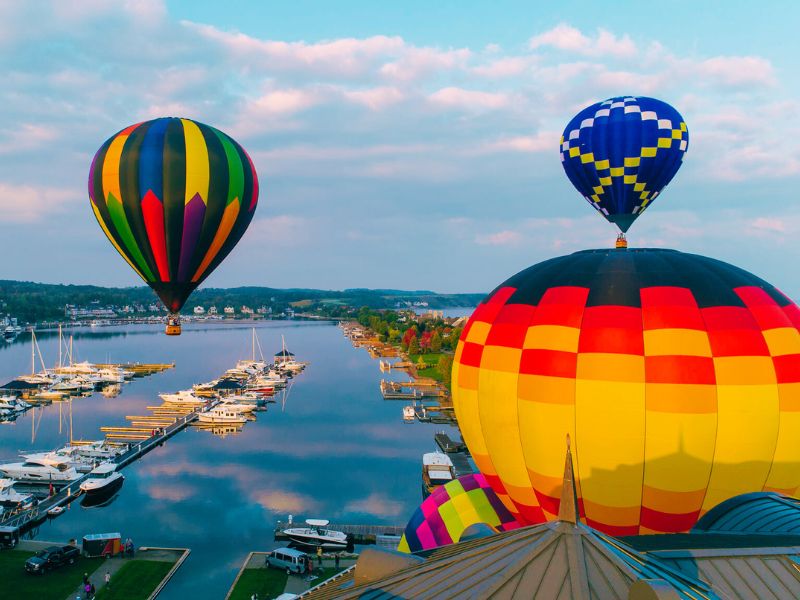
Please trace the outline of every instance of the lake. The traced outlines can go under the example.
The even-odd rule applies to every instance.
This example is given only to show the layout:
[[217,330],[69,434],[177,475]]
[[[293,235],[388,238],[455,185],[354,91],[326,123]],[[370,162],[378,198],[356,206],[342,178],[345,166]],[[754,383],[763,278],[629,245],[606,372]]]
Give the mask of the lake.
[[[379,391],[380,378],[407,379],[404,373],[383,374],[364,349],[354,349],[338,327],[328,322],[272,321],[255,326],[265,358],[281,349],[281,335],[298,360],[311,363],[294,381],[283,402],[280,398],[238,434],[219,437],[200,429],[188,428],[123,471],[126,481],[117,499],[106,507],[85,509],[75,501],[63,515],[40,526],[35,539],[62,541],[92,533],[119,531],[140,546],[190,547],[193,552],[160,597],[166,599],[223,598],[248,551],[272,549],[274,523],[290,514],[300,518],[318,517],[341,523],[404,524],[420,502],[421,453],[434,450],[433,434],[443,426],[402,422],[403,401],[383,401]],[[251,357],[251,325],[187,324],[181,337],[167,338],[160,326],[137,326],[74,330],[74,361],[175,363],[175,368],[127,383],[118,397],[107,398],[98,393],[73,401],[73,430],[75,439],[101,439],[100,426],[127,426],[125,415],[147,415],[146,406],[161,404],[157,393],[175,391],[216,378],[242,358]],[[13,423],[0,426],[0,461],[16,461],[20,450],[51,450],[68,442],[67,403],[56,403],[42,410],[30,411]],[[31,346],[28,333],[10,344],[0,343],[0,379],[3,383],[31,369]],[[53,367],[58,355],[57,335],[49,331],[37,335],[46,364]]]

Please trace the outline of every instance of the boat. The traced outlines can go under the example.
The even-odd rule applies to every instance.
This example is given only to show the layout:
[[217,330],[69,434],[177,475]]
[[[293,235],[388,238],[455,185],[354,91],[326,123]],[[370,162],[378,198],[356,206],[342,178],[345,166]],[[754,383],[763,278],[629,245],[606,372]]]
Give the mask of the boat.
[[198,414],[198,420],[202,423],[244,424],[246,420],[242,413],[234,410],[232,410],[224,405],[220,405]]
[[257,407],[257,405],[253,403],[241,403],[237,402],[230,397],[225,398],[221,398],[221,403],[217,406],[224,406],[225,408],[234,412],[244,413],[248,413],[254,411]]
[[262,395],[252,392],[246,392],[239,394],[233,394],[225,397],[225,401],[241,404],[250,404],[258,406],[265,404],[266,402]]
[[66,510],[63,506],[55,506],[47,510],[47,515],[53,517],[57,516],[61,514]]
[[318,547],[332,549],[347,549],[349,542],[349,538],[344,532],[328,529],[329,521],[322,519],[307,519],[305,522],[307,527],[288,528],[283,530],[284,534],[297,544],[308,547]]
[[116,465],[109,461],[105,461],[91,471],[88,478],[80,484],[80,488],[85,494],[95,496],[110,496],[117,492],[122,486],[124,482],[124,476],[116,470]]
[[2,478],[0,481],[0,507],[11,508],[15,508],[33,503],[34,497],[30,494],[17,492],[13,487],[16,482],[12,479],[8,478]]
[[18,332],[14,326],[8,325],[3,331],[3,337],[8,340],[15,338]]
[[32,455],[23,462],[0,464],[0,471],[4,476],[21,482],[46,484],[51,483],[67,483],[79,478],[79,473],[71,463],[67,462],[54,463],[48,460],[43,460]]
[[455,478],[455,473],[454,466],[450,458],[446,454],[439,452],[433,452],[423,454],[422,479],[423,496],[426,497],[432,493],[436,488],[447,483]]
[[414,421],[416,416],[416,412],[414,406],[408,405],[403,408],[403,418],[404,422],[409,423]]
[[194,395],[193,390],[183,390],[176,393],[163,393],[159,394],[159,397],[166,402],[180,404],[192,404],[196,405],[205,404],[206,400],[198,397]]
[[110,460],[125,452],[127,447],[109,444],[106,440],[86,441],[73,441],[74,452],[79,456],[89,459]]
[[65,392],[50,390],[43,390],[33,395],[32,398],[40,400],[55,401],[61,400],[65,396]]

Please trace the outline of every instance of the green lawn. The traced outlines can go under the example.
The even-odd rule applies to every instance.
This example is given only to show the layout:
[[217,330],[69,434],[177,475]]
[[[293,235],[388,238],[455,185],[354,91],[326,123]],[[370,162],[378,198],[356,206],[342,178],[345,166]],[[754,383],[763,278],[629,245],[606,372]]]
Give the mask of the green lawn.
[[430,367],[423,369],[417,369],[417,377],[428,377],[445,384],[449,388],[450,381],[445,382],[444,378],[438,369],[438,363],[440,358],[446,355],[443,353],[428,353],[430,354],[414,355],[409,355],[409,360],[416,366],[421,356],[422,360]]
[[32,552],[5,550],[0,552],[0,597],[18,600],[63,600],[81,584],[84,572],[92,573],[107,559],[101,558],[79,558],[74,565],[68,565],[42,575],[31,575],[24,571],[24,562],[33,554]]
[[254,592],[258,594],[258,598],[263,600],[275,598],[283,592],[285,588],[288,576],[284,571],[275,569],[253,568],[248,568],[243,571],[231,595],[230,600],[249,600]]
[[175,563],[173,562],[134,559],[126,563],[111,577],[110,589],[104,588],[97,591],[96,600],[146,600],[168,573]]

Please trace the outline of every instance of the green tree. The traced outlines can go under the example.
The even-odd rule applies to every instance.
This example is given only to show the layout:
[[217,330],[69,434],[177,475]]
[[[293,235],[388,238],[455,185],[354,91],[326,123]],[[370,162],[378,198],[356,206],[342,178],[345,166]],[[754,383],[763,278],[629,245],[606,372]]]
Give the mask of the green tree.
[[442,348],[442,338],[438,330],[436,330],[431,337],[430,342],[430,353],[440,353]]
[[411,339],[408,345],[408,353],[411,355],[416,355],[420,354],[420,347],[418,339],[415,335]]
[[453,356],[447,354],[440,357],[437,365],[437,369],[442,377],[445,384],[449,387],[451,382],[451,376],[453,361]]

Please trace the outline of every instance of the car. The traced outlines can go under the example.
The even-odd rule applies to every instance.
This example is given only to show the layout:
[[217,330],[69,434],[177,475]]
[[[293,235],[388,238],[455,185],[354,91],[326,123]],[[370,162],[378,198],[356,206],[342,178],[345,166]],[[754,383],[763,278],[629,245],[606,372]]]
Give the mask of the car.
[[291,573],[301,574],[305,572],[307,563],[307,557],[303,552],[290,548],[277,548],[268,554],[265,562],[268,567],[280,569],[285,569],[287,574],[293,574]]
[[66,545],[64,546],[51,546],[39,551],[25,562],[25,569],[28,573],[35,574],[43,574],[48,571],[59,567],[65,564],[74,564],[80,555],[80,550],[74,546]]

